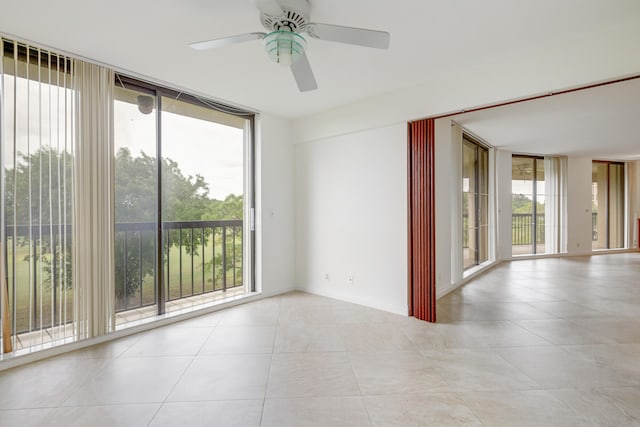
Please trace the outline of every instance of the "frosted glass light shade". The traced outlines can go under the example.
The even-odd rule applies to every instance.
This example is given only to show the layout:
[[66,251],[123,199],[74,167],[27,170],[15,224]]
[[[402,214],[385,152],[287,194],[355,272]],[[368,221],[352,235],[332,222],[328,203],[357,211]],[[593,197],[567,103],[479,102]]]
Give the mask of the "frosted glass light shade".
[[306,40],[299,34],[289,31],[283,31],[279,30],[267,34],[264,39],[264,43],[265,49],[270,59],[275,62],[285,66],[289,66],[302,56],[306,48]]

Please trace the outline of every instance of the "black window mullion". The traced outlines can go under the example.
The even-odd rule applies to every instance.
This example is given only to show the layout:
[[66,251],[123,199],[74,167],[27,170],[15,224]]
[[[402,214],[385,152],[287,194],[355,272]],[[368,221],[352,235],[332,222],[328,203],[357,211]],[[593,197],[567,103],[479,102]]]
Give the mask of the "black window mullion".
[[480,206],[480,200],[479,193],[480,189],[479,176],[479,148],[476,144],[475,148],[474,165],[474,174],[475,186],[474,190],[475,208],[475,244],[476,248],[475,259],[475,264],[479,266],[480,256],[480,215],[481,211]]
[[156,153],[157,175],[157,210],[156,214],[157,230],[156,236],[157,242],[156,262],[157,278],[156,282],[157,296],[157,314],[165,314],[165,304],[166,296],[164,282],[164,254],[162,216],[162,197],[163,185],[162,181],[163,171],[161,135],[162,117],[161,111],[162,109],[162,100],[161,94],[156,93]]
[[537,228],[538,224],[537,217],[537,158],[533,158],[532,184],[532,202],[532,246],[533,244],[532,253],[534,256],[537,252]]

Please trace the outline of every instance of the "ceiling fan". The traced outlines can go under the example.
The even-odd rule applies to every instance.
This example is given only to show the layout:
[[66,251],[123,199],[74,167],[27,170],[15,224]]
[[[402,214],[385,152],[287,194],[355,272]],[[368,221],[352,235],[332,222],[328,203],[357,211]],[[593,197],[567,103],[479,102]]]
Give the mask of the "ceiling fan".
[[260,11],[261,24],[270,32],[255,32],[236,35],[189,44],[191,48],[201,50],[220,47],[255,40],[264,40],[264,46],[269,58],[278,63],[290,67],[298,87],[301,92],[314,90],[318,87],[307,57],[305,52],[306,46],[306,41],[300,33],[305,33],[312,38],[381,49],[388,49],[390,40],[389,32],[310,22],[309,18],[310,6],[309,0],[250,0]]

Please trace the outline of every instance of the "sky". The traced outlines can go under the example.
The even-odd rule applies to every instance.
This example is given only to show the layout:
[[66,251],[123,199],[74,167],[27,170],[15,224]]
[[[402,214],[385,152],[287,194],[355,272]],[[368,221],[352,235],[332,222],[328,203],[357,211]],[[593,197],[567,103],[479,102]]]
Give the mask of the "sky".
[[[202,175],[209,186],[209,196],[222,201],[228,194],[243,195],[243,151],[244,135],[241,129],[162,111],[162,156],[176,161],[184,176]],[[116,100],[114,111],[115,131],[115,148],[116,152],[122,147],[128,147],[133,155],[138,156],[142,150],[149,155],[156,155],[155,130],[155,114],[145,115],[139,112],[137,105]]]

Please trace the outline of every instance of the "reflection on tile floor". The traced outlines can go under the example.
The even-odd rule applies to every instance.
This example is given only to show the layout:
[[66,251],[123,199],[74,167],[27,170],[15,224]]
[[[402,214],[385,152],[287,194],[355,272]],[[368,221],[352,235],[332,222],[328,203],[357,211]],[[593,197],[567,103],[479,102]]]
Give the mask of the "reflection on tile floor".
[[500,426],[640,426],[640,280],[640,252],[575,258],[523,260],[502,264],[437,302],[439,323],[432,324],[344,302],[298,292],[254,302],[0,373],[0,425],[121,426]]

